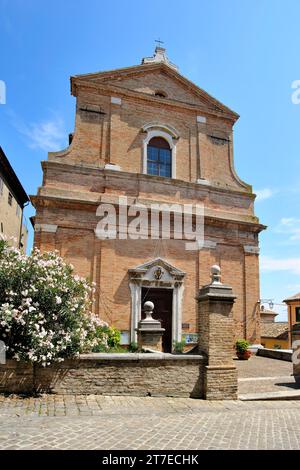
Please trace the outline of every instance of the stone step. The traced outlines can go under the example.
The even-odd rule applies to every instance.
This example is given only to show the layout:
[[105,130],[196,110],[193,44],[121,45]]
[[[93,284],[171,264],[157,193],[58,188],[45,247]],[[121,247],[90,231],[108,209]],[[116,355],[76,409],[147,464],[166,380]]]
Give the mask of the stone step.
[[239,394],[238,399],[242,401],[253,401],[286,400],[300,400],[300,389],[298,390],[285,391],[273,392],[252,393],[246,394]]

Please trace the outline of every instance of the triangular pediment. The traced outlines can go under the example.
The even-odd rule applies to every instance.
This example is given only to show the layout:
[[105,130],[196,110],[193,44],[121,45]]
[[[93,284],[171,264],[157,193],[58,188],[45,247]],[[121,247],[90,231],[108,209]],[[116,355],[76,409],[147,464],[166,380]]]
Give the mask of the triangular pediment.
[[155,279],[165,281],[171,281],[175,279],[183,279],[186,273],[172,265],[160,257],[155,259],[147,262],[132,269],[128,270],[130,276],[136,278],[142,278],[150,280]]
[[75,82],[89,82],[95,85],[110,86],[117,87],[124,91],[125,90],[151,96],[155,96],[158,92],[166,95],[163,99],[174,101],[196,106],[206,107],[211,111],[215,111],[228,114],[235,121],[239,116],[234,112],[175,70],[163,63],[157,63],[155,64],[147,64],[104,72],[100,72],[92,74],[79,75],[71,78],[72,88]]

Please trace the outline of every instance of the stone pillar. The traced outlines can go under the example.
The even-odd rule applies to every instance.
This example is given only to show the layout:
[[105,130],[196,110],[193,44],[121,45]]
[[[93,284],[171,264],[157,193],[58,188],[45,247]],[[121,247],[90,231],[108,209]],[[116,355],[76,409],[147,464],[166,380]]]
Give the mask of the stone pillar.
[[197,297],[199,313],[198,312],[199,350],[204,353],[207,359],[207,364],[204,368],[204,397],[209,400],[230,399],[237,399],[238,384],[237,381],[237,371],[233,361],[234,329],[234,325],[232,315],[232,309],[236,297],[233,295],[232,288],[221,283],[221,271],[219,266],[215,265],[211,267],[211,283],[201,288]]
[[138,322],[137,334],[138,338],[138,346],[139,350],[144,349],[149,349],[160,352],[162,351],[162,336],[165,329],[161,327],[160,321],[153,319],[152,316],[154,305],[150,300],[144,303],[143,309],[146,315],[146,318]]
[[291,328],[291,334],[293,353],[292,357],[293,367],[293,373],[295,380],[299,385],[300,383],[300,325],[299,323],[294,325]]
[[244,320],[244,338],[248,340],[250,343],[259,345],[261,340],[260,335],[260,316],[257,302],[260,297],[259,272],[259,250],[258,246],[244,245],[244,286],[245,291]]

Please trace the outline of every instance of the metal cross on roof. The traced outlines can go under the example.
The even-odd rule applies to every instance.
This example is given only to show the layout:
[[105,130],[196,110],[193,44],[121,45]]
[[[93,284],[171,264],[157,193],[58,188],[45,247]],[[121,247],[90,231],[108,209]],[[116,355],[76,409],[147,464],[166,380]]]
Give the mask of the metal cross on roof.
[[158,47],[161,47],[161,44],[164,44],[164,41],[160,40],[160,38],[157,40],[154,41],[158,44]]

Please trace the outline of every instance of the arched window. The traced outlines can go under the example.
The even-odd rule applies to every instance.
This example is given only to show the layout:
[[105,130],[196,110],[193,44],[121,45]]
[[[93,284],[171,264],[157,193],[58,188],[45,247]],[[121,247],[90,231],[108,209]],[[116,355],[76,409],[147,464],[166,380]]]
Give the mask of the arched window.
[[147,174],[168,177],[172,177],[172,152],[170,148],[169,144],[164,138],[160,137],[153,137],[149,142],[147,148]]
[[167,124],[156,121],[143,124],[142,131],[146,134],[143,142],[142,165],[142,170],[143,174],[158,175],[167,177],[176,178],[176,145],[180,137],[178,131],[173,127]]

